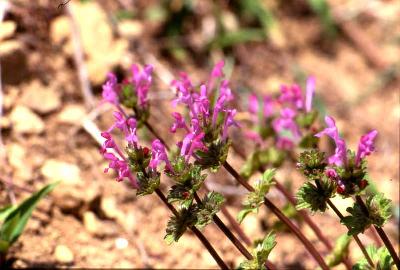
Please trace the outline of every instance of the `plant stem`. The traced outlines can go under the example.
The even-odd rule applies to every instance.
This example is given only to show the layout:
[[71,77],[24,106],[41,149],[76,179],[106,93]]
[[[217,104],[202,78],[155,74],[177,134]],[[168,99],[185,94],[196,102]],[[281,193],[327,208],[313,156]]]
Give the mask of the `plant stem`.
[[241,228],[239,224],[237,222],[232,216],[229,212],[225,206],[221,206],[221,210],[222,214],[226,217],[229,223],[233,228],[234,231],[238,234],[242,241],[246,243],[246,245],[250,246],[252,243],[251,241]]
[[[323,269],[330,269],[328,267],[319,253],[308,239],[304,235],[299,229],[299,228],[290,221],[271,201],[264,196],[264,203],[282,222],[286,224],[289,228],[298,238],[321,267]],[[254,189],[243,177],[242,178],[239,174],[227,161],[224,164],[225,169],[243,186],[249,191],[253,193]]]
[[[222,221],[218,216],[216,213],[213,217],[213,220],[218,227],[230,240],[241,253],[249,260],[253,259],[253,257],[250,253],[241,243],[236,237]],[[202,204],[202,202],[197,193],[194,193],[194,197],[198,205]]]
[[[364,256],[367,260],[369,265],[373,268],[374,268],[374,264],[372,260],[368,254],[364,246],[358,236],[359,235],[353,235],[354,240],[355,240],[362,252]],[[330,199],[329,200],[328,198],[327,203],[336,214],[339,218],[341,221],[344,217],[342,214],[336,207]]]
[[[229,269],[229,268],[221,258],[207,239],[196,227],[192,226],[190,228],[192,231],[202,243],[206,248],[217,263],[220,268],[223,269]],[[160,189],[156,189],[155,191],[158,196],[161,200],[171,211],[175,216],[179,216],[179,214],[172,204],[169,203],[167,199],[161,191]]]
[[[378,226],[374,225],[375,229],[376,229],[378,234],[384,243],[390,254],[393,259],[394,262],[398,269],[400,269],[400,260],[396,251],[395,250],[388,237],[382,228]],[[356,200],[356,204],[357,202],[361,207],[364,212],[365,215],[369,216],[369,212],[367,207],[359,194],[355,196]]]
[[[326,247],[330,252],[333,248],[333,247],[329,240],[324,236],[318,226],[315,224],[306,211],[302,210],[299,210],[298,213],[314,232],[318,238]],[[276,187],[286,198],[291,205],[296,206],[297,202],[295,198],[291,192],[285,188],[282,184],[277,181],[276,182]],[[243,159],[247,159],[246,158],[245,154],[240,151],[237,147],[233,146],[234,151]],[[260,167],[259,170],[260,173],[264,173],[265,169],[264,167]]]
[[[213,219],[216,224],[225,234],[231,241],[240,252],[249,260],[253,258],[253,257],[235,236],[216,214]],[[251,245],[251,241],[244,233],[233,217],[232,217],[224,206],[222,206],[221,211],[225,216],[238,234],[247,245]],[[165,146],[168,151],[169,147],[161,137],[150,124],[148,121],[144,121],[145,125],[152,134]],[[267,261],[266,264],[267,268],[271,270],[276,269],[276,268],[271,262]],[[196,192],[194,195],[197,203],[202,203]]]
[[[224,233],[241,253],[249,260],[253,260],[253,256],[250,253],[241,243],[236,237],[230,230],[216,214],[213,216],[213,220],[215,223]],[[271,270],[276,268],[271,262],[267,261],[266,263],[267,269]],[[201,200],[196,192],[195,194],[194,192],[194,197],[196,201],[198,204],[202,204]]]

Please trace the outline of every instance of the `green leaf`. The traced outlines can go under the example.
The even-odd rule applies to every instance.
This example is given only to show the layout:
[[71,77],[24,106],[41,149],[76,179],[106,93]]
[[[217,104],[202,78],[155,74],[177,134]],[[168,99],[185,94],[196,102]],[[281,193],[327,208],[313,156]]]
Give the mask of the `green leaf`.
[[13,205],[10,205],[6,206],[1,209],[0,210],[0,221],[3,221],[17,206]]
[[258,212],[258,208],[245,208],[239,212],[237,216],[237,219],[239,223],[243,223],[242,222],[247,215],[251,213],[256,213]]
[[[370,245],[366,247],[366,250],[368,254],[372,260],[375,265],[377,266],[376,269],[383,270],[389,270],[393,269],[394,263],[394,262],[389,252],[385,246],[381,247],[378,250],[374,245]],[[364,256],[353,266],[352,270],[372,270],[371,266],[370,266]]]
[[209,192],[202,201],[202,203],[198,206],[196,226],[197,227],[201,229],[205,227],[207,225],[212,222],[213,216],[220,211],[220,208],[222,204],[225,200],[223,196],[219,193],[215,192]]
[[139,185],[139,188],[136,193],[137,196],[142,196],[152,194],[160,185],[160,173],[158,172],[153,172],[149,175],[146,175],[142,172],[137,172],[137,177]]
[[296,194],[297,202],[296,209],[299,210],[308,208],[313,212],[319,211],[324,212],[327,208],[327,200],[333,197],[335,193],[335,184],[329,180],[325,179],[319,182],[321,186],[317,186],[310,182],[307,182],[302,185]]
[[264,196],[268,193],[269,189],[274,185],[274,181],[275,169],[269,169],[264,172],[261,180],[259,180],[255,186],[255,192],[249,192],[246,199],[244,200],[243,205],[244,207],[242,211],[240,211],[236,219],[241,223],[246,216],[250,213],[254,212],[258,212],[258,208],[262,205],[264,200]]
[[60,182],[55,182],[44,187],[40,190],[24,201],[17,207],[9,213],[0,229],[0,238],[2,241],[1,247],[5,247],[4,241],[11,245],[17,240],[22,233],[35,207],[40,200],[46,195],[54,189],[54,187]]
[[165,240],[168,244],[172,244],[175,240],[176,243],[183,234],[184,234],[188,227],[192,226],[196,223],[197,219],[196,212],[197,214],[197,206],[193,205],[192,205],[188,208],[181,208],[178,216],[172,216],[168,222],[167,224]]
[[346,209],[346,211],[351,214],[342,219],[342,224],[346,225],[349,229],[348,235],[352,235],[362,233],[371,225],[375,225],[381,227],[385,224],[392,214],[391,200],[385,198],[382,192],[375,195],[367,197],[366,206],[368,214],[364,212],[363,207],[356,202],[353,206]]
[[266,269],[265,264],[266,263],[271,252],[276,245],[277,244],[276,239],[275,233],[274,232],[270,232],[263,240],[263,241],[257,244],[256,248],[252,251],[253,255],[254,258],[251,260],[247,260],[241,263],[239,267],[239,269],[244,269],[248,270],[253,269]]
[[332,251],[325,259],[329,267],[333,267],[336,266],[342,262],[344,258],[347,258],[349,253],[349,246],[352,239],[352,237],[347,235],[348,234],[344,234],[337,239],[333,250]]
[[255,250],[256,260],[257,258],[258,265],[264,265],[268,258],[271,252],[276,245],[277,243],[275,234],[271,231],[264,239],[261,244],[258,244]]

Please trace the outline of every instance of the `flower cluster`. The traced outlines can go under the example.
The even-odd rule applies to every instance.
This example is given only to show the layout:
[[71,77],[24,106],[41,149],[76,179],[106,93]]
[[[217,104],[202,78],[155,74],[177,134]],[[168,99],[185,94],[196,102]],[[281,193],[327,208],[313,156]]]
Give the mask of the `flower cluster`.
[[320,137],[326,135],[332,139],[336,145],[334,154],[328,158],[328,164],[331,166],[327,168],[326,173],[329,179],[333,180],[338,186],[337,191],[339,194],[350,195],[358,192],[364,189],[368,183],[366,179],[366,163],[363,159],[375,150],[374,142],[378,133],[375,129],[371,131],[361,137],[359,142],[358,149],[356,154],[350,150],[348,150],[345,141],[340,136],[335,121],[332,117],[326,116],[325,119],[327,126],[324,130],[316,134],[315,137]]
[[251,115],[252,122],[255,123],[256,131],[251,131],[246,134],[250,139],[254,139],[261,146],[267,137],[274,137],[277,148],[285,150],[290,150],[300,143],[304,135],[300,128],[308,128],[313,122],[316,117],[315,112],[312,111],[312,102],[315,91],[315,81],[314,77],[308,77],[306,85],[306,91],[304,96],[299,85],[295,84],[291,86],[281,85],[281,92],[279,96],[275,98],[268,95],[263,97],[261,102],[257,96],[253,94],[249,96],[249,106],[248,110]]
[[133,65],[131,69],[132,70],[132,74],[131,78],[127,79],[120,83],[119,84],[115,74],[111,73],[108,74],[108,78],[106,82],[103,86],[103,90],[102,94],[104,102],[110,103],[114,105],[122,112],[120,105],[121,104],[133,110],[135,114],[135,118],[141,121],[147,119],[149,106],[148,101],[148,94],[152,81],[152,75],[153,67],[150,65],[145,66],[142,71],[137,65]]
[[187,120],[183,115],[178,112],[172,113],[175,121],[170,130],[173,134],[179,129],[183,129],[186,134],[183,139],[177,144],[180,149],[180,154],[188,161],[193,155],[197,161],[205,167],[217,167],[224,162],[227,154],[228,136],[228,131],[229,127],[238,125],[234,118],[236,114],[236,110],[228,107],[228,103],[233,100],[233,96],[227,80],[223,79],[224,75],[223,70],[224,62],[220,61],[214,68],[211,73],[209,80],[205,83],[200,85],[198,90],[185,73],[181,73],[180,78],[172,82],[173,87],[175,87],[177,96],[173,101],[173,105],[183,104],[187,109]]

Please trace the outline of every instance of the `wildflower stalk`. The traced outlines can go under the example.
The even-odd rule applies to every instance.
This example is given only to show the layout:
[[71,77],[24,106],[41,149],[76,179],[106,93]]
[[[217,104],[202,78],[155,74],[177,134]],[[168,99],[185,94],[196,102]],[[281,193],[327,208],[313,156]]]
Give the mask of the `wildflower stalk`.
[[[400,261],[398,255],[395,250],[388,237],[382,228],[378,226],[374,225],[375,229],[376,229],[379,236],[381,238],[389,252],[392,258],[398,269],[400,269]],[[365,215],[369,216],[369,212],[368,209],[365,204],[360,195],[356,195],[355,197],[356,199],[356,203],[360,205],[362,210],[364,211]]]
[[[253,257],[250,253],[241,243],[236,237],[222,221],[217,215],[213,215],[213,220],[217,226],[218,226],[237,248],[248,260],[252,260],[254,258]],[[266,264],[267,269],[271,270],[277,268],[269,261],[267,261]],[[194,193],[194,197],[197,203],[200,204],[202,203],[197,193]]]
[[[213,221],[218,227],[242,254],[249,260],[253,259],[253,257],[247,249],[242,244],[230,230],[217,215],[213,215]],[[251,241],[244,233],[239,226],[235,220],[222,205],[221,210],[223,213],[230,221],[236,229],[239,235],[241,235],[247,245],[251,245]],[[169,151],[169,147],[148,121],[145,121],[144,124],[153,135],[155,137],[161,141]],[[198,204],[202,204],[201,200],[196,192],[194,194],[194,198]],[[270,262],[267,262],[267,269],[275,269],[274,265]]]
[[[215,223],[224,233],[230,240],[241,253],[249,260],[253,259],[253,257],[250,253],[241,243],[236,237],[222,221],[217,215],[213,215],[213,220]],[[194,197],[197,203],[201,206],[202,202],[197,193],[194,193]]]
[[[308,239],[304,235],[299,229],[296,225],[295,225],[271,202],[268,198],[264,197],[264,203],[283,223],[287,225],[290,230],[294,233],[303,244],[320,266],[323,269],[329,269],[324,260],[319,253]],[[244,179],[240,175],[228,162],[224,162],[224,167],[241,185],[251,192],[256,190]]]
[[[190,228],[192,231],[196,236],[202,243],[209,252],[216,262],[221,269],[229,269],[229,268],[221,258],[213,247],[207,239],[196,227],[192,226]],[[175,216],[179,216],[179,215],[178,211],[174,208],[174,206],[170,204],[165,196],[161,191],[160,189],[155,189],[155,191],[158,196],[161,200],[171,211]]]
[[[312,220],[309,216],[306,211],[302,210],[299,210],[298,213],[314,232],[316,235],[325,246],[330,252],[333,248],[333,247],[329,240],[324,236],[319,228]],[[281,192],[288,201],[289,203],[295,207],[297,203],[295,198],[280,182],[276,181],[275,184],[276,188]],[[236,148],[238,147],[233,147],[234,150],[238,155],[244,159],[246,159],[245,155],[241,151]],[[262,173],[266,170],[265,169],[262,165],[259,169],[259,172]]]

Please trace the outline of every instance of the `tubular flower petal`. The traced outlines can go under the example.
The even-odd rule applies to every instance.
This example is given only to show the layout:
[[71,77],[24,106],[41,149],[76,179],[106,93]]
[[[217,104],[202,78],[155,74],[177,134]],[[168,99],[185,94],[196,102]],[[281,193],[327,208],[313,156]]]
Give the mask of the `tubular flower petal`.
[[160,140],[157,139],[152,142],[152,150],[151,148],[152,155],[149,166],[152,170],[156,171],[158,166],[161,162],[165,162],[166,168],[167,170],[172,171],[172,167],[167,155],[164,145],[162,144]]
[[355,162],[358,167],[360,164],[361,159],[371,154],[375,149],[374,142],[378,133],[378,131],[376,130],[372,130],[366,134],[361,137],[359,143]]
[[313,97],[315,93],[315,77],[311,76],[309,77],[308,77],[306,85],[306,97],[305,106],[306,112],[310,112],[312,108],[312,105]]

